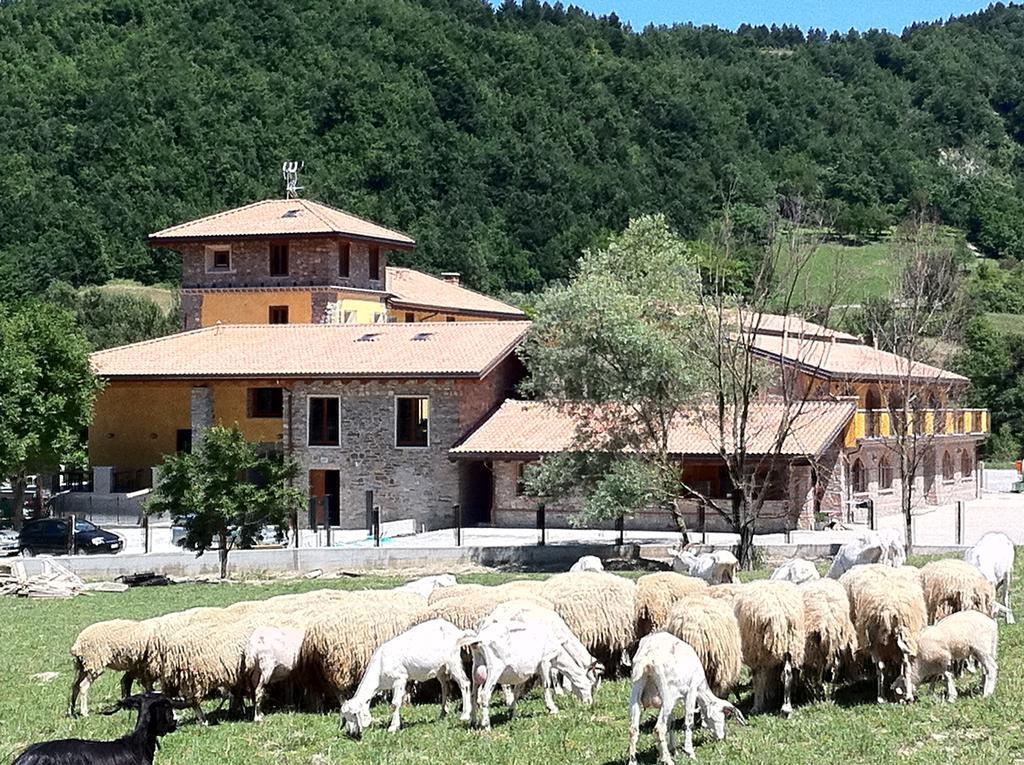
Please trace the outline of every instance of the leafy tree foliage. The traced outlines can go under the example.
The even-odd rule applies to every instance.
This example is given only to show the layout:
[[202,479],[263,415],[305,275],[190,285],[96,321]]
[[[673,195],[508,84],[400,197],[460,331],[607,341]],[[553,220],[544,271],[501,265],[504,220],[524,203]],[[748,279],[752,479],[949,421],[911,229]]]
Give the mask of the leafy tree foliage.
[[204,432],[194,452],[166,456],[160,468],[160,480],[147,504],[146,512],[152,514],[168,513],[174,523],[186,528],[184,547],[201,552],[215,548],[219,554],[221,578],[227,578],[228,552],[234,546],[250,547],[264,525],[283,526],[304,502],[303,493],[288,484],[297,470],[296,463],[279,457],[263,455],[238,429],[215,426]]
[[62,464],[83,465],[85,458],[81,435],[90,422],[93,397],[100,386],[91,369],[88,358],[89,346],[70,313],[38,301],[28,301],[18,306],[0,306],[0,475],[11,482],[14,489],[13,517],[20,522],[27,476],[55,470]]
[[245,0],[13,0],[0,6],[0,262],[0,297],[42,291],[53,278],[79,286],[124,276],[147,283],[176,277],[176,258],[144,247],[143,235],[166,225],[278,193],[281,159],[303,158],[308,194],[412,232],[422,246],[401,260],[416,267],[462,270],[468,283],[482,289],[532,290],[568,275],[579,253],[642,214],[662,210],[675,230],[692,239],[714,218],[723,199],[756,208],[794,197],[834,211],[843,231],[865,237],[914,211],[932,207],[988,255],[1024,257],[1023,61],[1024,9],[998,4],[981,13],[908,29],[900,36],[876,31],[842,34],[791,27],[742,27],[736,32],[682,25],[632,31],[613,15],[597,19],[573,7],[526,0],[493,5],[473,0],[362,0],[268,4]]
[[100,350],[156,338],[179,331],[181,327],[180,311],[176,308],[168,313],[150,299],[125,292],[113,292],[93,288],[77,289],[64,282],[54,282],[46,291],[45,298],[73,312],[78,323],[94,350]]

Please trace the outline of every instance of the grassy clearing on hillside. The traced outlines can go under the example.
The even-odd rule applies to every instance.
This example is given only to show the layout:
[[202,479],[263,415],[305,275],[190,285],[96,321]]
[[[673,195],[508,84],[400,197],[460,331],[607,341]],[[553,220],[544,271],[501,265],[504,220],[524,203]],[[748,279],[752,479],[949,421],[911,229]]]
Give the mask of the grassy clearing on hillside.
[[112,293],[126,293],[146,298],[157,304],[165,313],[169,313],[173,308],[177,292],[175,288],[165,285],[145,285],[129,280],[120,280],[112,280],[96,289]]
[[859,304],[871,297],[884,297],[890,293],[896,265],[888,241],[883,241],[862,244],[850,244],[834,241],[824,242],[809,260],[805,272],[801,274],[800,302],[823,302],[827,300],[833,283],[838,281],[838,292],[835,301],[838,305]]
[[[174,765],[285,765],[342,763],[451,764],[622,763],[626,753],[628,681],[603,684],[591,709],[559,696],[560,715],[548,716],[536,691],[522,704],[516,718],[509,722],[500,700],[495,703],[491,733],[466,729],[454,715],[438,722],[436,705],[417,705],[403,713],[403,730],[390,736],[380,723],[387,713],[383,704],[374,708],[377,724],[357,743],[340,734],[336,715],[271,713],[263,724],[230,720],[220,713],[208,729],[195,725],[187,712],[178,731],[166,738],[156,762]],[[754,717],[745,729],[731,725],[726,742],[710,742],[701,732],[696,735],[698,761],[733,765],[871,763],[1024,763],[1024,725],[1019,714],[1024,701],[1024,625],[1000,628],[1000,677],[995,696],[986,700],[966,694],[953,706],[925,690],[920,701],[909,707],[873,704],[874,682],[841,690],[835,702],[799,706],[791,721],[772,716]],[[133,724],[128,713],[70,720],[63,717],[71,675],[67,651],[79,629],[97,620],[126,616],[142,618],[199,605],[215,605],[325,587],[379,587],[396,585],[397,579],[367,578],[273,584],[188,585],[82,597],[69,601],[0,600],[4,661],[0,681],[0,762],[7,762],[28,743],[60,737],[117,737]],[[90,702],[97,711],[115,699],[118,687],[112,672],[93,686]],[[639,743],[643,763],[656,760],[649,712]],[[47,671],[61,672],[57,681],[41,685],[30,676]],[[511,577],[481,574],[463,579],[493,584]],[[960,680],[960,690],[974,689],[978,679],[972,675]],[[1024,573],[1024,556],[1020,556],[1016,582]],[[1023,612],[1021,591],[1019,587],[1015,606]]]
[[996,332],[1006,335],[1024,335],[1024,315],[1007,313],[987,313],[985,315],[993,327]]

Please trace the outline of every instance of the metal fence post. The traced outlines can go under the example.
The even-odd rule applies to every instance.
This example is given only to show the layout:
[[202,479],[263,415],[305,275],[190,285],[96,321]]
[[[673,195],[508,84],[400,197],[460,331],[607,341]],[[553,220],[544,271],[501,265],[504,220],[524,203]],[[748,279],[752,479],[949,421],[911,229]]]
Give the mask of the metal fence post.
[[698,524],[701,535],[701,544],[707,544],[706,519],[706,506],[703,502],[699,502],[697,507],[698,513]]
[[375,547],[380,547],[381,535],[381,512],[379,506],[375,506],[372,510],[373,536],[374,536]]
[[544,503],[539,503],[536,513],[536,524],[537,528],[540,532],[538,546],[546,546],[546,509]]
[[866,499],[868,512],[869,527],[872,531],[877,529],[875,508],[875,501],[871,498]]
[[455,542],[457,547],[462,547],[462,516],[461,505],[458,503],[453,503],[455,535]]
[[372,532],[373,524],[373,506],[374,496],[372,488],[365,491],[365,505],[367,530]]
[[624,516],[621,515],[616,518],[615,527],[618,534],[617,541],[617,545],[620,547],[624,546],[625,542],[624,537]]
[[965,529],[965,511],[966,503],[962,500],[958,500],[956,504],[956,545],[964,545]]
[[142,526],[144,538],[143,540],[144,544],[144,553],[150,553],[150,535],[149,514],[144,514],[142,518]]
[[72,514],[69,519],[69,527],[67,544],[68,555],[77,555],[76,535],[77,519],[77,514]]

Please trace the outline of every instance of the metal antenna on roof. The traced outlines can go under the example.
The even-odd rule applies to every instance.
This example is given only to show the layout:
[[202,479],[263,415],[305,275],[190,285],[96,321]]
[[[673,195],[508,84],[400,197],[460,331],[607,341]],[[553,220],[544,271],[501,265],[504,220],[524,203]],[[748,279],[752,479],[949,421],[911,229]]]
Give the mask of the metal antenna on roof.
[[282,173],[286,187],[286,199],[293,199],[299,197],[299,192],[304,187],[298,186],[298,173],[304,169],[304,162],[300,161],[285,161],[282,166]]

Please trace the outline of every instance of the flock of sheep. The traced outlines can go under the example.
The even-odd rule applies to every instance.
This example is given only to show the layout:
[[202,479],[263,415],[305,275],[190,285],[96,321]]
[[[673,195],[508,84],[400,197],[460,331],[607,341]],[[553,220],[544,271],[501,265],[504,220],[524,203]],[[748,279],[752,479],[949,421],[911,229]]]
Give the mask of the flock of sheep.
[[391,692],[391,731],[398,730],[411,682],[440,681],[443,715],[453,688],[461,699],[461,718],[487,728],[492,693],[500,688],[510,709],[534,684],[542,687],[547,710],[556,712],[555,696],[569,692],[588,705],[604,674],[631,673],[629,762],[634,762],[642,707],[661,708],[655,730],[662,762],[671,763],[671,723],[676,703],[685,705],[686,753],[691,756],[694,711],[717,739],[725,736],[725,719],[745,720],[726,696],[737,690],[743,665],[751,671],[754,714],[776,708],[789,716],[797,678],[813,694],[827,693],[830,686],[876,672],[879,703],[890,697],[909,702],[921,682],[945,680],[950,701],[956,697],[954,678],[968,666],[983,670],[983,695],[993,693],[997,674],[997,612],[1012,624],[1009,589],[1014,549],[1004,534],[988,534],[961,560],[940,560],[918,568],[905,565],[900,545],[874,532],[842,548],[825,579],[806,561],[789,561],[768,580],[735,583],[735,561],[728,553],[680,554],[674,571],[648,574],[633,580],[596,569],[601,563],[583,559],[572,571],[541,580],[519,580],[496,586],[457,583],[450,575],[423,578],[391,590],[325,590],[240,603],[224,608],[198,608],[141,621],[119,620],[96,623],[81,631],[71,650],[76,666],[69,711],[88,714],[88,688],[104,670],[121,671],[125,697],[135,681],[189,704],[203,723],[202,702],[213,697],[229,697],[236,711],[251,703],[255,720],[261,719],[268,687],[277,686],[306,705],[340,704],[342,724],[357,737],[371,724],[370,703],[380,692]]

